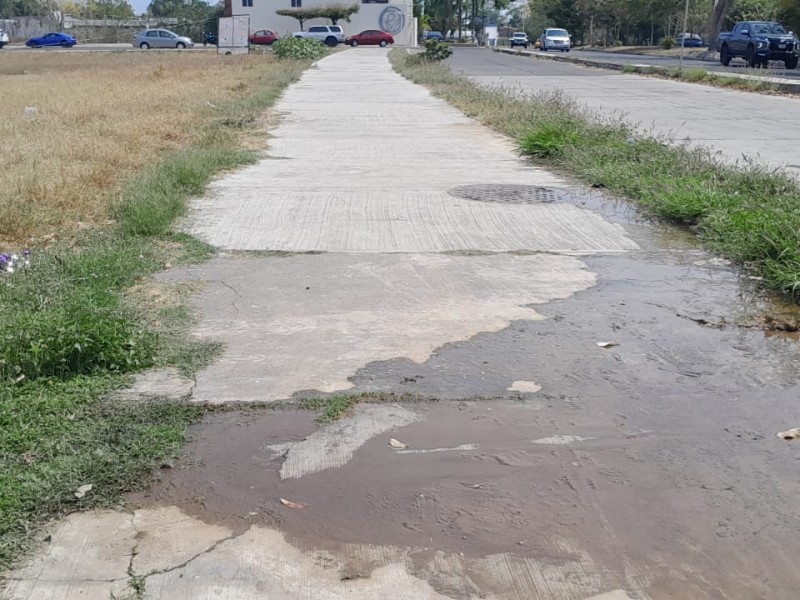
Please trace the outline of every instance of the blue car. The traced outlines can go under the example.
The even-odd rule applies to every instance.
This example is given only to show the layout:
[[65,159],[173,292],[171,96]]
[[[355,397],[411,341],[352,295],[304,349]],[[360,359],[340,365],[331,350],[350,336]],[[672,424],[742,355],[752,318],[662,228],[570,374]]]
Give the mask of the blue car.
[[427,31],[424,35],[424,40],[429,40],[433,39],[441,42],[445,41],[444,35],[440,32],[436,31]]
[[71,47],[77,44],[76,38],[70,35],[61,33],[49,33],[43,36],[30,38],[26,41],[25,45],[29,47],[57,46],[64,47]]
[[682,46],[686,48],[700,48],[706,45],[704,41],[698,34],[686,33],[682,33],[677,36],[676,41],[678,46]]

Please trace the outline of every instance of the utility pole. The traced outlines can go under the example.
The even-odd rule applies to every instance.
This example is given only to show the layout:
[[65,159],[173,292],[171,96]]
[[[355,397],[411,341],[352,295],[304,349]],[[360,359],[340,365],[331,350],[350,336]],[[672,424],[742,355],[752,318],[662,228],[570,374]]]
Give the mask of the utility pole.
[[684,24],[681,41],[681,48],[679,56],[679,69],[682,70],[683,64],[683,57],[685,49],[685,43],[686,39],[685,37],[688,25],[689,4],[689,0],[685,0],[685,5]]

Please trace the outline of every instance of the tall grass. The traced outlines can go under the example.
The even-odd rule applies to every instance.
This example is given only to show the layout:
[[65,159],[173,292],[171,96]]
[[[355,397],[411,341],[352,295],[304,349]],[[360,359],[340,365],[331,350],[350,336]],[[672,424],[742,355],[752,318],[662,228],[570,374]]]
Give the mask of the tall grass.
[[133,175],[159,162],[165,153],[183,149],[199,141],[209,121],[226,114],[225,107],[257,95],[265,78],[280,80],[292,72],[291,64],[259,56],[225,57],[201,53],[13,53],[3,56],[0,77],[3,101],[0,105],[0,136],[7,151],[0,154],[0,249],[21,244],[41,244],[53,238],[62,238],[83,227],[105,224],[109,217],[109,206]]
[[414,82],[426,85],[437,95],[469,115],[518,141],[521,152],[545,164],[572,174],[587,184],[623,195],[650,213],[681,225],[691,227],[711,249],[751,268],[763,276],[766,286],[800,299],[800,185],[788,175],[751,164],[735,165],[725,164],[705,150],[674,143],[671,139],[645,136],[624,121],[604,119],[583,109],[571,99],[558,93],[521,94],[507,89],[490,89],[453,74],[443,65],[410,65],[401,51],[393,51],[391,58],[396,69]]
[[[108,394],[128,381],[125,375],[153,365],[178,366],[185,374],[203,366],[216,349],[186,340],[185,332],[192,317],[181,303],[155,311],[135,291],[146,285],[148,276],[170,264],[208,257],[211,248],[172,229],[176,218],[183,214],[190,197],[201,193],[212,175],[257,159],[258,120],[288,84],[296,79],[308,63],[280,62],[263,57],[223,59],[206,55],[192,57],[130,54],[86,58],[63,53],[41,56],[44,65],[64,60],[63,68],[88,87],[70,94],[72,79],[55,73],[52,87],[62,93],[59,104],[47,98],[39,104],[41,118],[22,125],[15,115],[13,127],[27,127],[27,148],[20,155],[29,160],[54,144],[52,156],[43,156],[40,187],[48,193],[32,196],[30,188],[19,187],[16,194],[0,193],[0,214],[22,204],[31,212],[0,223],[7,240],[56,229],[67,238],[34,250],[31,268],[0,279],[0,569],[13,563],[43,520],[77,508],[108,504],[147,476],[155,461],[176,452],[197,409],[163,402],[125,403],[109,401]],[[0,171],[0,181],[28,177],[31,167],[4,153],[0,161],[9,171]],[[40,85],[23,82],[13,96],[17,109],[39,100]],[[80,500],[72,494],[78,485],[93,484],[93,493]],[[95,226],[81,232],[75,219],[86,219]],[[103,178],[87,179],[83,175],[103,171]],[[106,159],[120,169],[103,170]],[[92,91],[104,99],[98,105]]]

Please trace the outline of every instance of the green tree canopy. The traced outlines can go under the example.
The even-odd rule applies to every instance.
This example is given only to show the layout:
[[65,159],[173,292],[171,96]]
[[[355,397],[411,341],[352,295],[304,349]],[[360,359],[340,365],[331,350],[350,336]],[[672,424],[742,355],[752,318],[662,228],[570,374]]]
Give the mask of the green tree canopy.
[[360,10],[360,4],[354,4],[349,6],[345,5],[331,5],[319,8],[319,17],[330,19],[332,25],[337,25],[339,20],[343,20],[349,23],[351,16]]
[[321,17],[320,8],[290,8],[288,9],[281,9],[276,11],[276,15],[290,17],[296,19],[299,23],[300,30],[304,32],[304,23],[309,20]]

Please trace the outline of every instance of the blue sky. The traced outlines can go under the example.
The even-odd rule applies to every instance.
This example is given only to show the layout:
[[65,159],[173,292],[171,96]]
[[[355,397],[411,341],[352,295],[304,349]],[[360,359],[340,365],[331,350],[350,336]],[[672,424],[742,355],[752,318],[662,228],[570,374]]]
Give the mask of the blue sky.
[[141,14],[145,12],[150,3],[150,0],[131,0],[131,4],[136,14]]

